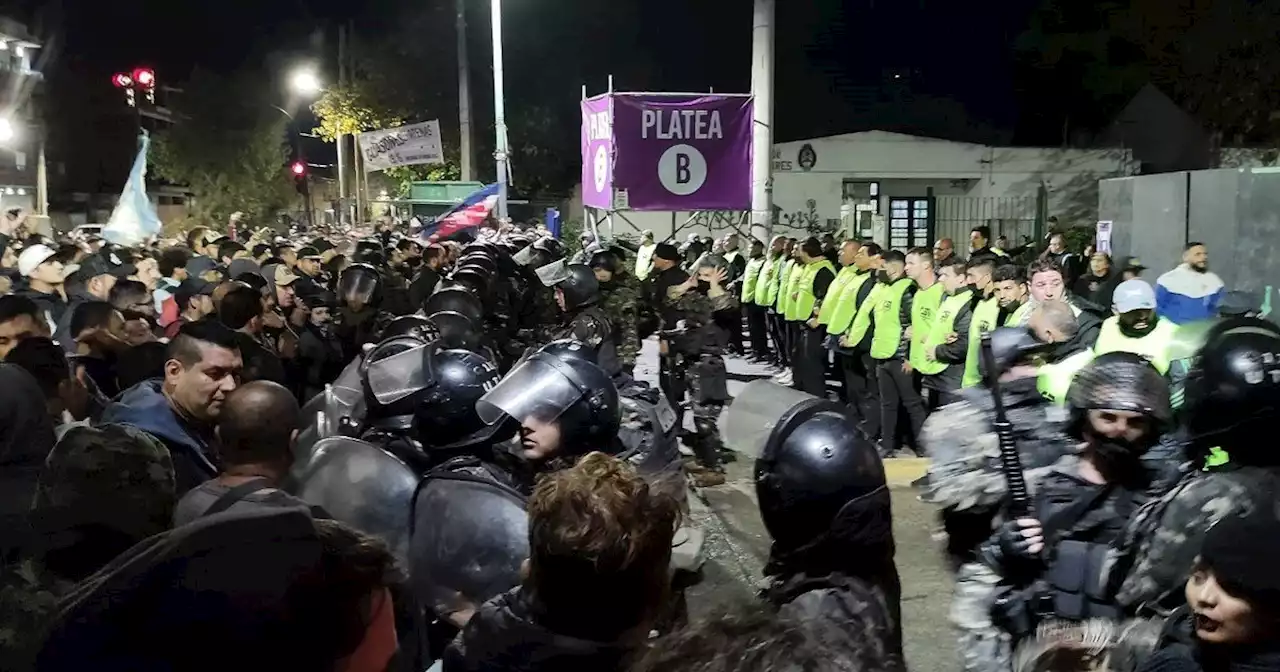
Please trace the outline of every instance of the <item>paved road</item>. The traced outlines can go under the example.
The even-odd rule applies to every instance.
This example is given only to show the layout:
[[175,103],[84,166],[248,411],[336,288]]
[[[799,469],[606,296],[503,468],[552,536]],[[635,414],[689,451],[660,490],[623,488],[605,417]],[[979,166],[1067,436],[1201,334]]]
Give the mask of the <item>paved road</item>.
[[[934,507],[919,502],[909,483],[923,473],[924,461],[915,459],[892,459],[885,464],[893,496],[896,559],[903,586],[902,602],[906,660],[911,672],[954,672],[960,669],[959,656],[946,618],[953,584],[936,542],[931,538],[935,516]],[[768,553],[769,539],[758,513],[749,459],[744,458],[727,464],[727,484],[703,490],[691,499],[691,517],[706,535],[707,562],[704,568],[702,582],[687,592],[690,611],[695,617],[726,601],[752,599],[762,578],[762,569]],[[767,375],[763,368],[732,358],[727,360],[731,376],[730,393],[736,396],[749,379]],[[656,385],[656,342],[648,340],[636,376]]]

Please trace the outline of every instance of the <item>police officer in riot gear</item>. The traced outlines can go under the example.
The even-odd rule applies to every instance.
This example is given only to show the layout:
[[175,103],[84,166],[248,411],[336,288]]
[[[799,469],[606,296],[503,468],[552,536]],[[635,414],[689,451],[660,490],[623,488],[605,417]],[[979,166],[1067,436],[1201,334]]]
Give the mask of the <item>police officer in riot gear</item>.
[[770,581],[762,596],[785,613],[804,619],[827,618],[853,632],[875,631],[867,635],[883,643],[901,667],[900,582],[894,559],[890,493],[877,447],[862,434],[849,431],[851,420],[845,406],[763,380],[750,383],[728,409],[726,436],[737,451],[757,455],[754,471],[761,518],[773,541],[765,571]]
[[383,340],[403,336],[414,338],[425,343],[430,343],[439,337],[439,330],[429,319],[421,315],[412,314],[398,317],[387,324],[381,333]]
[[345,358],[349,360],[358,355],[364,345],[378,342],[383,329],[395,316],[381,309],[384,287],[383,277],[375,267],[367,264],[353,264],[345,269],[339,279],[336,292],[340,306],[336,322],[336,332]]
[[[1271,506],[1280,487],[1280,455],[1266,438],[1274,435],[1274,417],[1280,410],[1280,326],[1258,318],[1231,318],[1212,327],[1185,380],[1185,400],[1180,412],[1188,441],[1186,455],[1193,466],[1165,495],[1144,507],[1130,522],[1109,579],[1119,602],[1129,613],[1165,615],[1185,602],[1183,588],[1207,531],[1224,518],[1246,515],[1258,507]],[[1206,460],[1212,452],[1218,459]]]
[[1118,352],[1099,356],[1077,374],[1068,394],[1068,435],[1080,442],[1077,453],[1063,455],[1053,466],[1026,474],[1033,483],[1032,513],[1004,521],[979,550],[979,562],[966,565],[960,570],[953,613],[960,630],[960,649],[966,657],[966,669],[1007,669],[1012,646],[1033,634],[1038,624],[1047,620],[1080,622],[1093,618],[1116,618],[1121,611],[1107,596],[1102,580],[1111,546],[1120,537],[1127,522],[1147,499],[1150,480],[1140,459],[1172,421],[1167,381],[1140,356]]
[[589,266],[582,264],[561,265],[553,263],[551,271],[540,270],[544,284],[554,287],[557,303],[563,312],[562,324],[552,333],[553,340],[571,339],[586,345],[594,351],[597,364],[613,378],[623,370],[617,355],[613,326],[599,303],[601,299],[600,288],[594,272]]

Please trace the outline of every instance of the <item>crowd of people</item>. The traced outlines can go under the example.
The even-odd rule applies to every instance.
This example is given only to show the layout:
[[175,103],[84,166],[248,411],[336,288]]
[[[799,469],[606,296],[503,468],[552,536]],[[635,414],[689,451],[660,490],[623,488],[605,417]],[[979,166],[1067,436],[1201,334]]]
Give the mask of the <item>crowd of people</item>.
[[[1267,569],[1280,528],[1274,508],[1276,462],[1258,441],[1280,398],[1280,330],[1223,293],[1198,243],[1152,288],[1133,259],[1116,275],[1094,255],[1086,272],[1056,235],[1045,249],[1004,250],[979,226],[962,261],[949,240],[903,252],[860,241],[689,237],[682,246],[645,234],[637,244],[585,235],[574,253],[544,230],[491,221],[455,241],[407,237],[387,221],[363,237],[253,234],[241,243],[207,227],[139,245],[30,235],[18,212],[0,215],[0,360],[0,670],[388,670],[904,670],[904,636],[890,494],[882,460],[905,450],[931,458],[919,495],[938,505],[958,585],[953,616],[966,669],[1064,669],[1103,657],[1141,671],[1275,669],[1277,583]],[[684,594],[705,560],[688,493],[724,484],[728,451],[718,428],[726,407],[736,430],[755,437],[754,489],[771,545],[759,601],[690,621]],[[756,381],[749,413],[736,414],[725,359],[736,355],[779,367],[773,381]],[[634,377],[644,341],[656,340],[660,374],[656,389]],[[1108,311],[1070,287],[1100,295],[1110,287]],[[1158,633],[1135,643],[1139,617]]]

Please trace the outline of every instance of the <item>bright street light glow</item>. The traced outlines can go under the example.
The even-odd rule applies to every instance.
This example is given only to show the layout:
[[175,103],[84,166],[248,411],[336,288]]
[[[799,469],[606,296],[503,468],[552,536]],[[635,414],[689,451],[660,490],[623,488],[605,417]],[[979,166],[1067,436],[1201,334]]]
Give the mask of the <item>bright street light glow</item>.
[[315,71],[307,68],[294,72],[290,79],[289,85],[291,90],[298,94],[310,96],[318,94],[322,87],[321,81]]
[[0,143],[4,143],[12,141],[16,134],[15,129],[12,123],[8,118],[0,117]]

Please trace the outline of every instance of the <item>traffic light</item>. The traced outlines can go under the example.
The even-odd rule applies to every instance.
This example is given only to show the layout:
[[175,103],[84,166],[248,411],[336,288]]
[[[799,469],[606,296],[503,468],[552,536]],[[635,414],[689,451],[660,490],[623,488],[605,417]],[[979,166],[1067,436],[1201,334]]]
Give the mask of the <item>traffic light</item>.
[[132,86],[133,80],[131,76],[125,73],[117,73],[112,76],[112,82],[115,87],[120,88],[126,88]]
[[291,166],[291,171],[295,177],[302,178],[306,173],[306,165],[301,161],[295,161]]
[[154,71],[148,68],[140,68],[133,69],[132,78],[142,87],[149,88],[153,88],[155,84],[155,75]]

